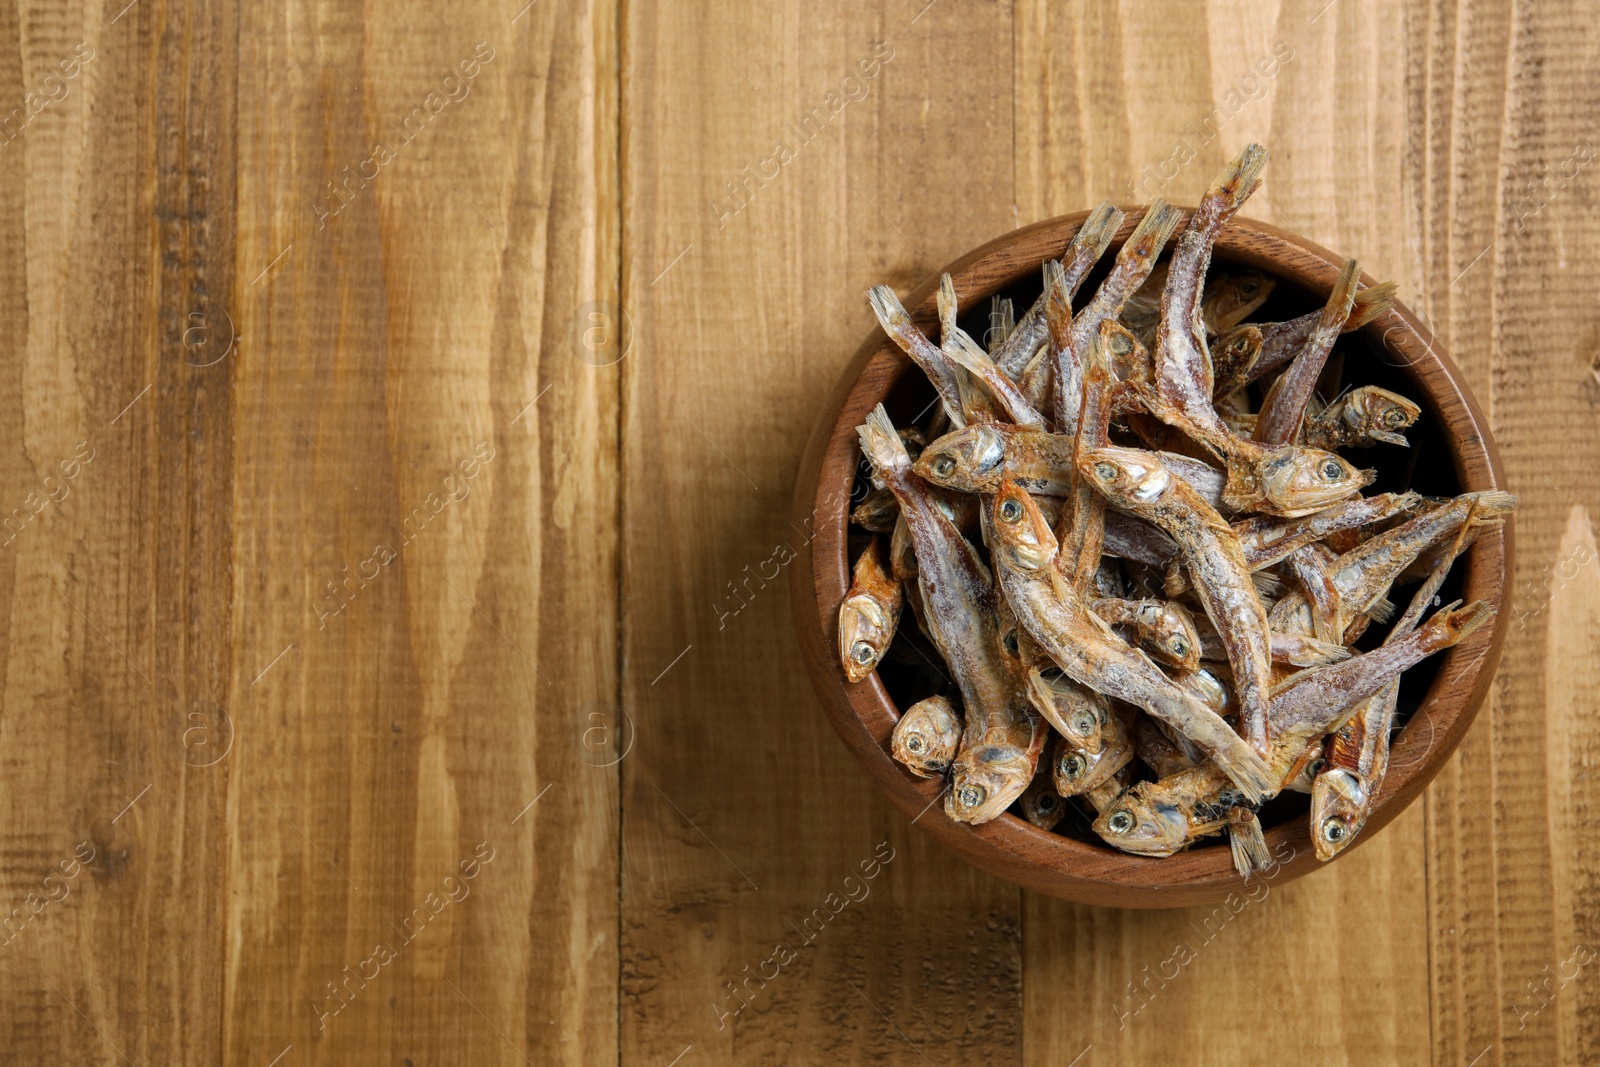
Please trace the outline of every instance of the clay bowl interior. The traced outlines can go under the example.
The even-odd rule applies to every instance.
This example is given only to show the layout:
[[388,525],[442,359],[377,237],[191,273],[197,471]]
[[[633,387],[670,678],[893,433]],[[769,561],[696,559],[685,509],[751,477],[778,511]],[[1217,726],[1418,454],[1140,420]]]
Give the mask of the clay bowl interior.
[[[1076,806],[1054,831],[1045,832],[1010,813],[978,828],[955,823],[938,810],[943,781],[915,779],[889,756],[888,740],[901,709],[932,693],[919,673],[885,658],[877,673],[857,685],[848,683],[837,658],[837,612],[865,535],[848,527],[848,512],[869,488],[854,429],[879,401],[901,427],[926,415],[934,390],[899,350],[875,327],[831,394],[802,461],[796,492],[796,521],[811,534],[791,571],[798,636],[812,682],[835,728],[894,805],[940,842],[980,867],[1030,889],[1073,901],[1128,907],[1168,907],[1220,901],[1243,886],[1220,834],[1170,858],[1138,857],[1115,850],[1095,837]],[[1504,487],[1504,475],[1485,420],[1465,389],[1459,372],[1404,306],[1339,340],[1322,385],[1379,385],[1409,397],[1424,408],[1405,449],[1385,445],[1344,453],[1359,466],[1376,468],[1379,478],[1365,493],[1410,489],[1437,496]],[[1459,646],[1405,672],[1388,775],[1365,829],[1345,854],[1372,838],[1412,800],[1443,766],[1468,728],[1493,676],[1508,619],[1502,614]],[[1040,263],[1059,255],[1085,215],[1079,212],[1017,231],[967,254],[947,268],[956,285],[963,329],[982,339],[992,295],[1010,296],[1020,317],[1041,291]],[[1329,251],[1261,223],[1236,218],[1218,239],[1211,269],[1255,267],[1277,280],[1272,296],[1250,321],[1279,321],[1321,307],[1341,264]],[[1479,535],[1441,590],[1442,601],[1482,599],[1498,608],[1509,581],[1510,523]],[[1259,813],[1277,866],[1265,873],[1275,883],[1318,868],[1309,837],[1307,795],[1284,793]],[[919,325],[936,339],[935,275],[903,301]],[[1142,214],[1133,207],[1101,264],[1078,291],[1081,306]],[[1379,644],[1388,627],[1373,625],[1356,645],[1361,651]],[[1395,597],[1403,607],[1411,587],[1401,587]]]

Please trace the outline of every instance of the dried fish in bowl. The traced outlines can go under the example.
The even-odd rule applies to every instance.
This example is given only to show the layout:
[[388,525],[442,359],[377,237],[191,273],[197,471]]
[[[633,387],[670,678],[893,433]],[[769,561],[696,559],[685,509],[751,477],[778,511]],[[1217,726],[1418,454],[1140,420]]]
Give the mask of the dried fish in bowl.
[[[1441,500],[1405,490],[1364,494],[1375,478],[1340,452],[1404,445],[1423,408],[1409,398],[1361,377],[1360,347],[1338,348],[1339,338],[1388,310],[1394,286],[1361,286],[1358,265],[1348,260],[1321,309],[1280,321],[1252,321],[1275,310],[1277,280],[1258,270],[1211,265],[1213,242],[1259,183],[1266,151],[1251,144],[1221,172],[1190,217],[1159,201],[1146,211],[1093,293],[1078,294],[1123,219],[1108,203],[1090,213],[1060,259],[1042,265],[1043,292],[1027,311],[997,295],[965,333],[952,280],[941,279],[938,341],[923,333],[886,286],[868,294],[883,329],[925,375],[936,400],[931,415],[897,426],[880,404],[858,431],[877,488],[851,515],[866,533],[839,616],[839,661],[850,684],[862,684],[890,648],[915,640],[950,684],[905,710],[890,740],[891,755],[912,775],[946,780],[945,815],[975,825],[1012,813],[1048,833],[1083,832],[1082,804],[1102,842],[1136,855],[1165,856],[1225,833],[1234,865],[1246,876],[1267,862],[1261,806],[1281,792],[1307,794],[1318,858],[1331,859],[1359,834],[1383,781],[1402,672],[1469,637],[1493,616],[1484,603],[1446,605],[1424,621],[1457,557],[1516,506],[1511,494],[1484,491]],[[909,602],[918,625],[895,641],[901,604]],[[1400,588],[1422,581],[1402,614]]]

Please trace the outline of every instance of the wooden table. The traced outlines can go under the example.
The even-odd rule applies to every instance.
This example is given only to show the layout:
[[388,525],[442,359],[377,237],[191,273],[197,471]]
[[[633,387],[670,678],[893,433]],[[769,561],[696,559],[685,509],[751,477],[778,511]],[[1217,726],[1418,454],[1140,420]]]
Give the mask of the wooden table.
[[[1594,18],[1561,3],[928,3],[488,3],[113,3],[7,7],[0,69],[1,435],[3,649],[0,1061],[89,1064],[931,1063],[1552,1064],[1600,1058],[1599,855],[1600,651],[1597,208]],[[873,324],[861,291],[880,281],[904,291],[958,253],[1024,223],[1111,199],[1192,201],[1228,155],[1253,138],[1274,153],[1251,214],[1358,257],[1434,325],[1489,414],[1518,494],[1516,620],[1490,704],[1426,799],[1338,865],[1231,909],[1140,913],[1072,906],[1022,893],[943,854],[882,802],[821,717],[794,650],[784,569],[792,475],[825,390]]]

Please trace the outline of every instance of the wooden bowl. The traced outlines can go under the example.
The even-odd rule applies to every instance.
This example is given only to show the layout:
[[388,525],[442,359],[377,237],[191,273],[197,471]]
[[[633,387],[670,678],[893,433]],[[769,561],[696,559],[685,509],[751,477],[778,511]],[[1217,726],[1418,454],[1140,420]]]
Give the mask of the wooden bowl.
[[[840,736],[894,805],[945,846],[979,867],[1028,889],[1079,902],[1122,907],[1172,907],[1221,901],[1245,884],[1232,867],[1224,836],[1168,858],[1139,857],[1115,850],[1102,842],[1041,830],[1009,813],[978,827],[949,821],[938,802],[944,783],[913,777],[891,758],[888,743],[899,712],[877,671],[859,684],[848,684],[837,655],[837,611],[850,582],[847,536],[848,513],[861,459],[856,429],[873,406],[915,382],[905,376],[912,363],[876,327],[850,363],[827,401],[800,465],[795,498],[795,524],[808,532],[791,569],[793,607],[803,656],[822,705]],[[1392,384],[1423,407],[1408,451],[1381,445],[1414,465],[1401,480],[1425,492],[1479,491],[1504,487],[1504,473],[1486,420],[1465,387],[1460,372],[1406,307],[1399,306],[1343,341],[1373,354],[1370,364],[1348,363],[1352,383]],[[1468,729],[1491,681],[1507,629],[1504,613],[1460,645],[1406,673],[1400,711],[1415,707],[1392,746],[1390,768],[1374,808],[1353,848],[1377,835],[1437,775]],[[949,268],[962,309],[987,309],[991,295],[1015,293],[1019,318],[1039,290],[1042,261],[1061,254],[1086,212],[1046,221],[1008,234],[958,259]],[[1294,315],[1322,304],[1341,267],[1333,253],[1270,226],[1237,218],[1225,227],[1216,243],[1214,263],[1258,268],[1278,279],[1278,293],[1300,295]],[[1478,537],[1444,589],[1445,599],[1485,600],[1498,609],[1509,580],[1512,530],[1509,522]],[[1269,848],[1281,862],[1265,874],[1277,883],[1317,868],[1303,804],[1297,814],[1261,812]],[[903,302],[924,332],[936,337],[936,278],[929,278]],[[1112,244],[1119,248],[1143,212],[1133,208]],[[1080,292],[1091,295],[1098,277],[1091,276]],[[1372,451],[1361,453],[1357,465],[1372,463]],[[1270,304],[1253,318],[1268,322]]]

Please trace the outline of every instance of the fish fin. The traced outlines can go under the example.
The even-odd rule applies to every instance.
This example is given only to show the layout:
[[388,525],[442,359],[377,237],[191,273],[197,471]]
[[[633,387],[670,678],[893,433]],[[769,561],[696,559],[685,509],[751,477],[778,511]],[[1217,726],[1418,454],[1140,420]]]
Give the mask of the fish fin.
[[1044,417],[1032,409],[1013,383],[993,361],[987,352],[963,330],[957,327],[945,341],[942,351],[949,360],[970,376],[971,381],[979,385],[994,399],[996,410],[1018,425],[1044,425]]
[[1258,595],[1276,600],[1280,596],[1282,585],[1281,578],[1265,570],[1252,571],[1250,577]]
[[1298,635],[1294,653],[1287,658],[1291,665],[1299,667],[1314,667],[1341,661],[1350,657],[1351,651],[1343,645],[1318,640],[1308,636]]
[[911,463],[910,456],[881,403],[867,415],[864,423],[857,428],[863,452],[877,470],[909,470]]
[[1259,818],[1255,813],[1245,808],[1234,808],[1229,812],[1228,825],[1231,854],[1235,868],[1243,878],[1248,879],[1253,872],[1266,869],[1272,861]]
[[1358,329],[1392,309],[1398,288],[1397,282],[1388,281],[1361,290],[1355,294],[1353,305],[1343,327],[1343,332],[1348,332]]
[[945,273],[941,275],[937,298],[937,303],[942,339],[947,340],[957,331],[957,303],[953,280],[950,274]]
[[993,364],[987,353],[964,331],[956,327],[942,348],[952,362],[971,373],[981,381]]
[[1364,613],[1378,623],[1386,623],[1392,619],[1396,610],[1396,605],[1385,596],[1381,596],[1364,608]]

